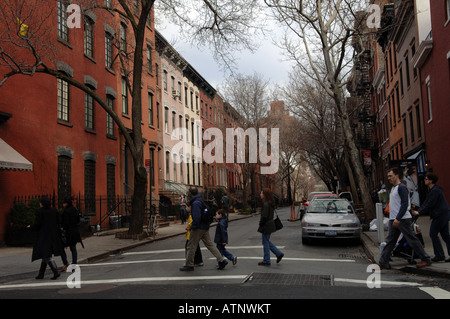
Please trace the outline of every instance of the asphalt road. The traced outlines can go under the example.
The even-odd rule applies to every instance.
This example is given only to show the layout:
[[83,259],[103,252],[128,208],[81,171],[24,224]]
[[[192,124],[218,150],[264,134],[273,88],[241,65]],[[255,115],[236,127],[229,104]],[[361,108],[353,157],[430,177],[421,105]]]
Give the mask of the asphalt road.
[[[238,257],[238,263],[234,266],[230,262],[224,270],[216,270],[216,261],[208,250],[202,250],[204,266],[195,268],[194,272],[182,272],[178,269],[184,265],[185,236],[178,236],[143,246],[95,263],[82,265],[73,273],[63,273],[58,281],[27,279],[14,281],[0,287],[0,299],[16,298],[59,299],[152,299],[152,305],[166,305],[167,312],[174,315],[196,309],[190,308],[189,301],[212,306],[210,315],[231,314],[230,304],[241,304],[251,302],[260,306],[245,311],[262,311],[265,303],[271,303],[272,314],[287,307],[293,311],[298,305],[290,299],[420,299],[449,298],[450,285],[447,280],[422,277],[395,271],[377,271],[366,258],[361,246],[344,242],[318,242],[312,245],[302,245],[301,238],[300,222],[288,222],[289,210],[285,208],[278,212],[285,226],[282,230],[272,235],[271,241],[286,254],[281,263],[277,264],[272,254],[272,266],[257,266],[263,255],[260,235],[257,231],[259,216],[231,222],[229,226],[229,251]],[[215,231],[214,227],[209,230],[212,238]],[[77,285],[75,279],[81,279],[81,284]],[[244,311],[233,306],[233,311]],[[200,311],[209,308],[196,308]]]

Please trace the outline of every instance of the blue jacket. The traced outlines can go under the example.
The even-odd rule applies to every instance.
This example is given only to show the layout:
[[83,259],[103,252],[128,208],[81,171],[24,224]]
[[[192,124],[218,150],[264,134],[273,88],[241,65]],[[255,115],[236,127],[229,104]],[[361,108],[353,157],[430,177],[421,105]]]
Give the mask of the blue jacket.
[[194,229],[199,229],[208,230],[210,226],[209,223],[205,223],[201,221],[201,214],[202,214],[204,210],[204,206],[200,194],[196,194],[198,195],[193,196],[190,202],[191,209],[191,213],[193,221],[191,226],[191,230]]
[[216,227],[215,237],[214,238],[214,242],[217,243],[221,244],[222,243],[227,243],[228,245],[228,232],[227,230],[228,226],[228,222],[226,218],[220,218]]
[[447,216],[447,220],[449,217],[449,208],[441,187],[435,185],[429,192],[426,197],[425,201],[420,207],[418,211],[420,215],[427,213],[429,213],[431,219],[438,218],[438,217]]

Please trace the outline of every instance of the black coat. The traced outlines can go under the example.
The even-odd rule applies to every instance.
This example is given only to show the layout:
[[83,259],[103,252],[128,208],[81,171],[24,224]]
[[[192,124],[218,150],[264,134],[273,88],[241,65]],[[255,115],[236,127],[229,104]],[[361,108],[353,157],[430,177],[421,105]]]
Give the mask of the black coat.
[[37,232],[32,254],[32,261],[39,259],[49,258],[53,256],[51,255],[60,256],[63,248],[61,240],[60,223],[60,217],[58,211],[54,208],[41,208],[36,211],[36,216],[35,223],[30,227]]
[[73,206],[67,206],[63,211],[61,219],[61,227],[65,230],[67,241],[65,245],[66,246],[76,245],[78,242],[82,243],[82,241],[79,229],[80,217],[77,209]]
[[263,202],[263,205],[261,213],[258,231],[259,232],[263,234],[270,234],[276,231],[276,229],[275,224],[273,219],[274,217],[274,207],[271,203],[267,202]]

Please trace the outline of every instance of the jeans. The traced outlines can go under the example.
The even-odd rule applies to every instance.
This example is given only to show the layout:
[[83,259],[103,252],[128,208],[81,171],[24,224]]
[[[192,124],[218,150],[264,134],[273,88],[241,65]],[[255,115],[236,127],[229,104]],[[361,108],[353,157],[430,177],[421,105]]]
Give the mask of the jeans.
[[448,219],[446,215],[445,216],[441,216],[433,219],[431,223],[430,230],[430,237],[432,241],[435,257],[435,258],[444,259],[445,257],[444,251],[440,240],[438,234],[440,233],[443,240],[446,244],[448,252],[450,256],[450,241],[449,228]]
[[221,254],[221,255],[225,257],[231,261],[233,260],[233,256],[230,252],[225,249],[225,246],[220,243],[217,243],[216,246],[219,251]]
[[425,251],[421,243],[414,233],[412,229],[412,219],[401,219],[399,224],[397,228],[393,226],[393,220],[389,220],[389,230],[388,235],[386,239],[386,245],[383,250],[378,264],[385,266],[389,264],[389,259],[394,249],[398,238],[402,232],[406,240],[415,253],[417,253],[423,261],[430,261],[430,258]]
[[264,255],[263,262],[271,264],[270,263],[270,251],[272,251],[276,256],[277,257],[278,257],[283,254],[282,253],[274,244],[270,242],[270,234],[262,234],[262,242],[264,251]]

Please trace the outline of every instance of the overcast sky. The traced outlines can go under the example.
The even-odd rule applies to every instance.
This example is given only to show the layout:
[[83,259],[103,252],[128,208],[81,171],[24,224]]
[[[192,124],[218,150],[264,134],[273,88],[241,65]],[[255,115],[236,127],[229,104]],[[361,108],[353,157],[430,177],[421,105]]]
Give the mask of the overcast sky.
[[[264,77],[264,79],[270,81],[271,86],[285,84],[288,79],[288,73],[291,67],[291,63],[285,61],[280,49],[273,44],[272,36],[268,36],[261,44],[258,50],[254,54],[248,51],[238,52],[235,54],[237,61],[237,72],[246,75],[250,75],[256,72]],[[219,89],[221,85],[227,76],[214,59],[212,53],[206,48],[200,49],[185,42],[181,39],[177,37],[178,29],[164,24],[157,26],[158,30],[181,55],[184,59],[196,69],[214,88]]]

